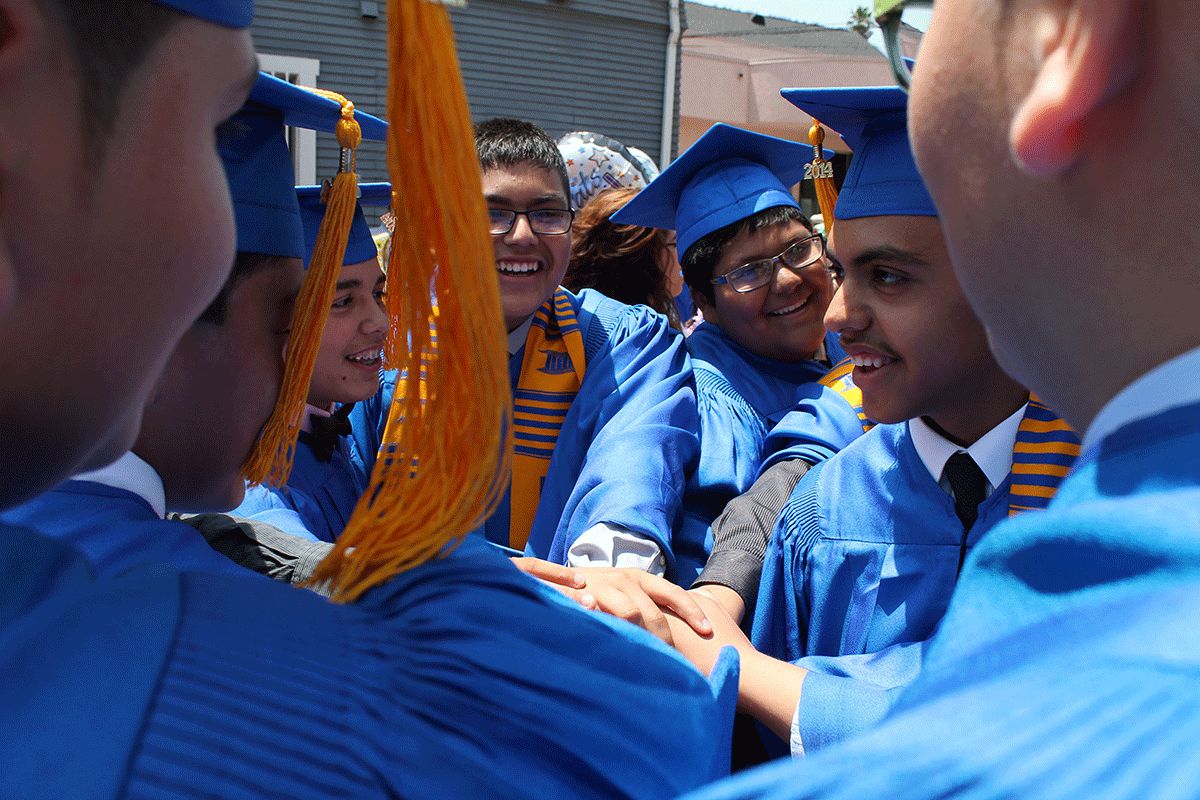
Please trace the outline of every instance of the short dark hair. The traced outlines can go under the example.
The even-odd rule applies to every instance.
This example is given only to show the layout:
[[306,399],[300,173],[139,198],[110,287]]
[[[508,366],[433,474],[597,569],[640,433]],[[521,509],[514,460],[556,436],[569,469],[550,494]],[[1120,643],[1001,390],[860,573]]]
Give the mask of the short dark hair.
[[201,314],[196,323],[223,325],[228,321],[230,298],[240,283],[262,270],[286,264],[291,259],[281,256],[244,252],[238,252],[230,274],[217,296]]
[[570,203],[570,185],[564,161],[555,141],[543,129],[532,123],[512,118],[493,118],[477,124],[475,128],[475,139],[477,154],[482,171],[528,164],[542,168],[558,176],[562,182],[565,196]]
[[683,255],[681,262],[685,281],[692,291],[700,293],[711,303],[715,303],[715,291],[711,282],[714,270],[726,246],[740,233],[745,230],[754,231],[792,221],[798,221],[811,231],[813,226],[800,209],[790,206],[775,206],[761,211],[705,235],[691,245]]
[[79,87],[87,155],[95,160],[99,158],[117,117],[121,98],[130,75],[139,68],[151,50],[183,15],[175,9],[146,0],[41,0],[41,4],[62,34],[75,65]]

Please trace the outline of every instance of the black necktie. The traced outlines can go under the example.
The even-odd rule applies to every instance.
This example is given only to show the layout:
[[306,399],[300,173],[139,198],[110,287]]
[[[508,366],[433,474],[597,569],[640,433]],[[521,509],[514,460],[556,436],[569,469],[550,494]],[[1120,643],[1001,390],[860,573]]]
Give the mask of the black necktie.
[[337,448],[340,437],[351,435],[352,429],[348,416],[354,406],[354,402],[343,405],[329,417],[310,415],[311,432],[309,441],[316,456],[321,462],[328,462]]
[[955,511],[963,527],[963,534],[958,567],[960,573],[965,558],[968,533],[978,517],[978,506],[987,497],[987,478],[968,453],[960,451],[949,458],[943,470],[943,475],[949,484],[954,497]]

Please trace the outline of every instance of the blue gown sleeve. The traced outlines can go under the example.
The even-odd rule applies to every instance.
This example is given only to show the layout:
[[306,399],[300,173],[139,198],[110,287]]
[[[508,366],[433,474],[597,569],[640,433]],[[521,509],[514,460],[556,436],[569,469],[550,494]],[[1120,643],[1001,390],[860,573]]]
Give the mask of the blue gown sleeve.
[[787,414],[768,434],[763,446],[762,471],[783,460],[800,459],[814,465],[830,457],[863,434],[865,417],[837,391],[833,388],[814,382],[802,386],[798,392],[796,408]]
[[229,514],[232,516],[256,520],[273,526],[289,534],[311,541],[319,541],[318,537],[311,532],[300,515],[281,497],[277,491],[263,485],[247,487],[245,498],[242,503]]
[[877,653],[834,656],[806,656],[793,663],[810,671],[804,681],[799,708],[799,730],[805,753],[810,754],[865,731],[879,723],[893,706],[900,692],[916,679],[928,641],[893,645]]
[[[676,568],[671,532],[680,522],[685,476],[695,470],[699,455],[698,420],[694,383],[682,336],[668,326],[666,318],[643,307],[626,307],[607,332],[607,341],[589,360],[581,390],[572,405],[571,416],[580,431],[591,431],[578,475],[551,468],[538,507],[563,508],[551,544],[535,541],[544,534],[536,520],[530,544],[535,552],[549,551],[548,559],[563,564],[571,544],[579,535],[600,521],[619,525],[657,542],[667,556],[669,576]],[[586,291],[582,294],[585,309],[599,295]],[[565,443],[560,437],[555,456]]]

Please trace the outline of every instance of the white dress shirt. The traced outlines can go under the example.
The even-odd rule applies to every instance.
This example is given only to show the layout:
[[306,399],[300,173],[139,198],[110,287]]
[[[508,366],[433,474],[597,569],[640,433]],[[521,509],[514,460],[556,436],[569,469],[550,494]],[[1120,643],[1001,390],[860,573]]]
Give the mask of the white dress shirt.
[[952,494],[949,483],[943,476],[945,466],[950,457],[959,452],[965,452],[976,462],[988,481],[987,492],[988,496],[1002,483],[1012,469],[1012,453],[1019,427],[1028,405],[1024,403],[1020,408],[968,447],[964,448],[944,438],[922,419],[915,418],[908,421],[909,432],[918,455],[931,476],[947,493]]
[[165,514],[165,489],[161,478],[154,468],[132,452],[127,452],[119,458],[104,468],[74,475],[73,480],[88,481],[127,491],[145,500],[161,520]]

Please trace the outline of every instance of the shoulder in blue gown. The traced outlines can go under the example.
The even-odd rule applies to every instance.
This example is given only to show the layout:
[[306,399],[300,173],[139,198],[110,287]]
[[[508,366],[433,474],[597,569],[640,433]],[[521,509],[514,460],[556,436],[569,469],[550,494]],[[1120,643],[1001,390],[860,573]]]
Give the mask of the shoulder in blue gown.
[[689,797],[707,800],[861,797],[882,793],[899,798],[1088,797],[1181,799],[1195,797],[1200,781],[1195,742],[1200,734],[1200,637],[1195,626],[1200,601],[1200,405],[1191,405],[1125,426],[1083,456],[1046,511],[1016,516],[1000,524],[968,561],[949,610],[931,644],[918,680],[904,692],[885,723],[863,736],[795,764],[777,765],[749,773]]
[[444,797],[671,797],[728,771],[728,726],[708,682],[673,653],[643,632],[604,615],[588,613],[519,572],[482,540],[472,536],[451,554],[398,577],[346,607],[251,574],[217,575],[149,565],[98,579],[75,552],[38,534],[6,527],[0,534],[0,567],[17,578],[0,601],[0,667],[8,678],[0,686],[6,733],[0,740],[0,796],[46,797],[121,796],[194,797],[365,796]]

